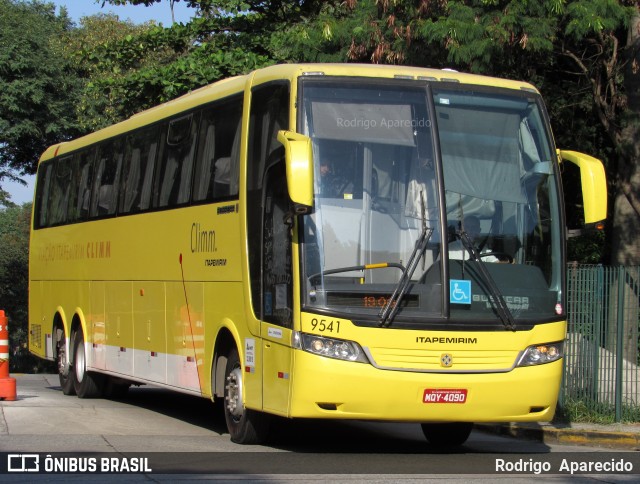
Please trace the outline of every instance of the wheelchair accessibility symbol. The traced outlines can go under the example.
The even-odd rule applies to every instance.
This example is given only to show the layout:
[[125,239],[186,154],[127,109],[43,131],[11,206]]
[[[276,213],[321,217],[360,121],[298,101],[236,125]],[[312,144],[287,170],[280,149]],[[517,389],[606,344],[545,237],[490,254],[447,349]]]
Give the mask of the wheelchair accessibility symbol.
[[450,303],[455,304],[471,304],[471,281],[465,280],[458,280],[450,279]]

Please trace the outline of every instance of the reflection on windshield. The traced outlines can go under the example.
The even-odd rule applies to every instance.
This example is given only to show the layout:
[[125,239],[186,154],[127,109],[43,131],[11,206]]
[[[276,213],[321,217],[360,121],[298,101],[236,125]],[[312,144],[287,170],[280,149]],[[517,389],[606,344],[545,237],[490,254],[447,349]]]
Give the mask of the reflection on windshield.
[[[373,321],[395,292],[423,231],[423,221],[433,231],[418,260],[394,312],[397,322],[441,321],[445,318],[499,324],[494,285],[514,319],[554,318],[562,283],[559,264],[560,239],[557,194],[548,134],[535,97],[528,93],[476,92],[458,89],[428,89],[425,83],[336,83],[326,80],[306,80],[303,85],[304,131],[312,137],[315,168],[315,200],[313,213],[303,218],[304,305]],[[460,232],[468,233],[480,260],[471,259],[460,241]],[[451,299],[451,288],[466,292],[464,298]],[[436,111],[430,112],[430,95]]]

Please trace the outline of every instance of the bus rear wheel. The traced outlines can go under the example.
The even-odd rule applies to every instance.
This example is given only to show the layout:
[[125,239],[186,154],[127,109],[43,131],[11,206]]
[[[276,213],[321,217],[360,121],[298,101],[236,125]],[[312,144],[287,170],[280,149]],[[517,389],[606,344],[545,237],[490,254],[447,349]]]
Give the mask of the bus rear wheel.
[[102,375],[87,371],[86,366],[86,358],[84,337],[82,329],[78,328],[74,333],[74,340],[73,377],[75,392],[79,398],[93,398],[100,397],[102,394],[104,379]]
[[426,423],[421,425],[423,433],[426,438],[432,445],[441,446],[458,446],[464,444],[468,438],[473,428],[473,423],[465,422],[453,422],[451,423]]
[[73,365],[67,362],[67,352],[69,348],[66,339],[63,335],[57,344],[57,354],[56,358],[57,362],[60,385],[64,395],[75,395],[73,369]]
[[269,416],[264,413],[245,408],[243,401],[243,374],[237,349],[233,348],[228,354],[225,372],[224,403],[224,412],[226,424],[232,441],[239,444],[259,444],[266,440],[269,429]]

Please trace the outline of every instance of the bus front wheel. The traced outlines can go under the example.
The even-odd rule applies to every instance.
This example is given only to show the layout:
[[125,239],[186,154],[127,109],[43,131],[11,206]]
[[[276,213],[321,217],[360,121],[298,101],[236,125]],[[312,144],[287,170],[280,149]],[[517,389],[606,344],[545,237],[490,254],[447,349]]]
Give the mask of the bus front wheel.
[[473,423],[465,422],[453,422],[451,423],[426,423],[421,425],[423,433],[426,438],[432,445],[441,446],[458,446],[464,444],[468,438],[473,428]]
[[269,416],[261,412],[245,408],[243,401],[243,374],[237,349],[233,348],[228,355],[225,373],[224,402],[224,413],[227,427],[232,441],[239,444],[259,444],[266,440],[269,428]]

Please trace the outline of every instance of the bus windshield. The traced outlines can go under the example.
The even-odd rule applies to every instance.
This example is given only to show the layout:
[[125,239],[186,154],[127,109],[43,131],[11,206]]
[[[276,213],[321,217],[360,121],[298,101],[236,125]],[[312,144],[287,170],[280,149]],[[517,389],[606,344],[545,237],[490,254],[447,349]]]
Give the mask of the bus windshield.
[[[302,131],[313,140],[315,195],[313,213],[304,216],[301,231],[303,298],[304,307],[350,318],[355,324],[376,325],[383,310],[395,304],[394,326],[458,324],[468,328],[501,325],[497,297],[504,301],[511,318],[522,326],[555,320],[562,316],[561,217],[555,162],[547,123],[537,93],[443,83],[431,84],[400,80],[386,81],[306,79],[301,83]],[[402,298],[389,300],[402,287]]]

